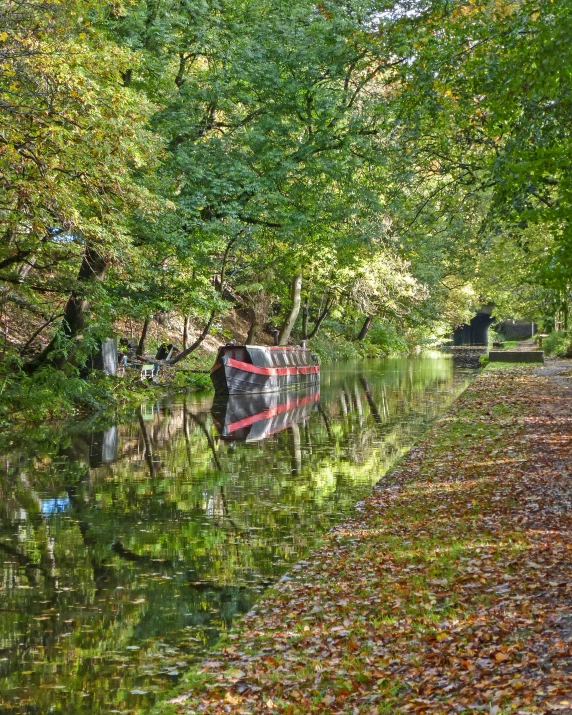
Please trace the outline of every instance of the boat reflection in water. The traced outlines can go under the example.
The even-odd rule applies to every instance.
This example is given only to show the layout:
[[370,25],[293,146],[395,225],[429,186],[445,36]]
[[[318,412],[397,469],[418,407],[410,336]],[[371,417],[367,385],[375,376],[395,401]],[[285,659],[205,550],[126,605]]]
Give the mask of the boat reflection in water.
[[213,421],[217,428],[221,440],[253,442],[261,440],[308,418],[318,403],[320,396],[319,387],[312,390],[286,391],[267,394],[233,395],[216,397],[211,410]]

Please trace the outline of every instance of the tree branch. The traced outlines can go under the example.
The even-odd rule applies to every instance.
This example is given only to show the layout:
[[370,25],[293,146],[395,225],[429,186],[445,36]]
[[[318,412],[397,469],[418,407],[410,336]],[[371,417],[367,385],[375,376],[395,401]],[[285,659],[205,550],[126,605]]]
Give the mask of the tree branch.
[[165,362],[166,365],[173,365],[184,359],[191,353],[198,348],[207,336],[209,332],[215,317],[216,317],[216,312],[214,308],[210,315],[209,319],[202,332],[194,343],[188,348],[177,355],[173,358]]

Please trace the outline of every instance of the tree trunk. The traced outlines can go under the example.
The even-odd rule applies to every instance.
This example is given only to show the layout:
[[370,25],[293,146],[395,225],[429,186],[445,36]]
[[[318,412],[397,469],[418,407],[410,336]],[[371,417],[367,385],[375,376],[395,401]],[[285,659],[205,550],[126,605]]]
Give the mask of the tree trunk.
[[289,438],[289,448],[291,459],[291,471],[295,476],[301,472],[302,463],[301,442],[299,425],[294,421],[288,428]]
[[[49,318],[47,313],[20,296],[12,293],[6,295],[6,301],[11,302],[28,311],[46,320]],[[62,314],[57,317],[62,317],[64,313],[60,313]]]
[[143,417],[139,414],[138,419],[143,440],[145,449],[144,455],[147,462],[149,469],[149,473],[152,480],[155,476],[155,468],[153,456],[152,446]]
[[362,376],[360,379],[364,389],[369,407],[375,422],[378,424],[382,424],[383,422],[378,409],[373,398],[370,386],[368,381]]
[[[86,327],[90,309],[89,301],[86,295],[89,290],[88,286],[95,281],[102,281],[107,270],[108,264],[95,248],[87,245],[77,277],[78,284],[86,286],[86,290],[81,291],[76,290],[72,291],[65,308],[62,324],[60,331],[66,338],[73,339]],[[56,335],[38,358],[27,366],[27,370],[31,372],[43,365],[57,344],[58,335]],[[58,363],[54,363],[58,368]]]
[[207,336],[217,313],[213,310],[210,315],[209,319],[202,332],[193,344],[170,360],[166,361],[166,364],[173,365],[184,359],[191,353],[198,348]]
[[[64,312],[63,329],[66,337],[73,338],[86,328],[90,306],[87,297],[83,294],[73,291],[68,301]],[[87,246],[78,275],[78,282],[90,282],[103,280],[107,269],[107,264],[103,257],[93,248]]]
[[302,308],[302,340],[308,340],[308,301],[306,300]]
[[312,339],[317,333],[324,319],[326,318],[334,303],[334,298],[326,301],[326,305],[322,311],[319,315],[314,326],[312,330],[308,335],[308,339]]
[[228,243],[223,255],[220,278],[220,292],[221,297],[224,293],[224,286],[226,278],[226,272],[230,251],[232,247],[236,240],[236,237],[234,237]]
[[[36,262],[36,258],[32,256],[29,260],[21,263],[16,272],[18,276],[16,283],[23,283],[26,279],[31,269]],[[22,251],[0,262],[0,268],[8,267],[14,263],[25,258],[31,254],[31,251]],[[11,299],[12,287],[8,286],[0,288],[0,306],[2,306],[6,301]]]
[[18,270],[18,274],[19,282],[22,283],[25,281],[28,275],[36,262],[36,258],[32,257],[28,262],[24,263],[20,266]]
[[290,313],[284,323],[280,332],[278,343],[280,345],[287,345],[290,335],[300,311],[301,300],[302,274],[297,274],[292,281],[291,286],[291,295],[292,305]]
[[373,320],[373,316],[369,315],[371,316],[367,316],[358,335],[357,340],[364,340],[368,333],[371,327]]
[[256,318],[254,318],[251,323],[246,339],[245,344],[249,345],[252,344],[254,339],[257,325]]
[[183,351],[187,349],[188,339],[189,316],[189,315],[184,316],[183,335]]
[[151,321],[151,317],[147,317],[144,321],[141,335],[136,352],[136,356],[140,357],[144,355],[147,336]]

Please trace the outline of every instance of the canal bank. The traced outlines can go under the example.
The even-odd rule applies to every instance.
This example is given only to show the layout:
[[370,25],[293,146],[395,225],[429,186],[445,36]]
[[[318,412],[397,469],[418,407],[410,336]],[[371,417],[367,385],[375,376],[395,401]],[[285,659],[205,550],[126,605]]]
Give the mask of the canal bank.
[[261,713],[372,713],[571,712],[572,577],[572,418],[570,362],[531,366],[492,366],[479,376],[393,472],[384,477],[346,520],[327,533],[322,546],[296,565],[200,666],[189,673],[174,697],[156,712]]

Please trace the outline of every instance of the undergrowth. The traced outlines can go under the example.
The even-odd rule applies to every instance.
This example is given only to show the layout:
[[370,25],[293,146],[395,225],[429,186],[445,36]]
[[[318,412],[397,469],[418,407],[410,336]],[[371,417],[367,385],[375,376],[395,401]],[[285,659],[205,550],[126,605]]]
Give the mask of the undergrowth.
[[83,377],[77,368],[67,363],[61,370],[48,365],[44,366],[30,375],[25,372],[21,360],[13,355],[8,355],[0,364],[0,428],[21,422],[34,423],[61,419],[73,416],[119,411],[133,406],[153,396],[174,392],[211,388],[208,374],[196,373],[184,368],[172,372],[167,381],[157,384],[141,381],[138,372],[122,377],[114,377],[95,370]]
[[353,334],[348,334],[347,326],[332,320],[326,324],[322,331],[308,342],[309,347],[317,354],[322,362],[328,362],[369,358],[379,358],[391,356],[410,351],[414,346],[402,336],[397,334],[393,327],[375,324],[364,340],[357,340]]
[[547,355],[570,358],[572,357],[572,336],[569,332],[563,331],[554,331],[542,340],[542,347]]

